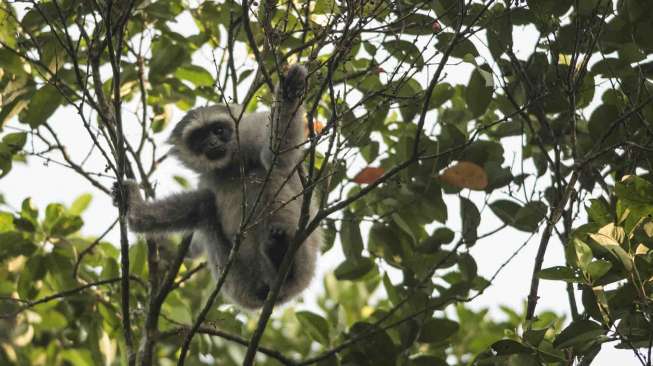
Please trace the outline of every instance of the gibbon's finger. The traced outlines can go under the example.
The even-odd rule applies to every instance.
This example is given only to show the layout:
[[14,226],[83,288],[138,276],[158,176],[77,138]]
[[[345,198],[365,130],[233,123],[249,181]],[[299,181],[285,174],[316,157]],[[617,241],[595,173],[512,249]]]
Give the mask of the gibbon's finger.
[[306,87],[307,83],[307,79],[308,73],[305,67],[299,64],[295,64],[288,70],[282,83],[282,87],[283,95],[284,99],[289,100],[294,100],[300,98],[305,92]]

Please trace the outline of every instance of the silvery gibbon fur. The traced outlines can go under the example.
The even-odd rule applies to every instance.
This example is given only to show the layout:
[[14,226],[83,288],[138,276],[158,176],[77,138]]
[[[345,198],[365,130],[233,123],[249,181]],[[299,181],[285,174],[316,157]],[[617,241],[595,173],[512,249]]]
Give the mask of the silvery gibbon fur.
[[[175,126],[169,139],[172,154],[186,166],[199,174],[199,184],[197,190],[175,194],[166,198],[150,201],[143,200],[135,182],[127,180],[123,189],[115,188],[116,199],[127,193],[128,201],[127,219],[130,229],[137,233],[156,234],[193,231],[193,244],[199,244],[205,248],[213,275],[218,278],[227,261],[234,238],[239,231],[243,214],[243,192],[245,197],[245,217],[252,216],[245,228],[239,250],[227,276],[222,292],[235,303],[247,308],[258,308],[262,306],[277,275],[277,271],[297,228],[300,216],[303,188],[296,169],[304,157],[302,146],[304,138],[304,109],[301,101],[306,87],[307,71],[302,65],[292,65],[276,90],[272,111],[242,114],[237,140],[235,120],[241,115],[241,105],[217,105],[193,109]],[[287,301],[307,287],[313,275],[321,239],[319,228],[307,237],[296,253],[293,265],[279,294],[278,303]],[[317,211],[314,199],[308,212],[313,218]]]

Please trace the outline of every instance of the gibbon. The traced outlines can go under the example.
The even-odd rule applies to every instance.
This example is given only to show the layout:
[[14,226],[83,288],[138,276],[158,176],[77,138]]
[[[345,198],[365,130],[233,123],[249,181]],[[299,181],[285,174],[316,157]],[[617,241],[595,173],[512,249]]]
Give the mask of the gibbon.
[[[114,186],[115,199],[126,193],[128,201],[127,219],[130,229],[136,233],[157,234],[176,232],[193,232],[193,244],[197,243],[205,248],[213,275],[217,279],[225,265],[236,234],[241,230],[241,218],[248,220],[244,227],[241,244],[224,284],[223,293],[234,302],[246,308],[253,309],[262,306],[278,273],[278,269],[297,228],[303,199],[303,188],[296,169],[303,161],[304,119],[305,112],[302,103],[307,81],[307,69],[297,64],[290,67],[284,78],[276,88],[274,104],[271,111],[243,114],[236,132],[236,122],[243,108],[237,105],[217,105],[191,110],[174,128],[169,139],[171,154],[179,159],[181,163],[199,174],[199,183],[196,190],[175,194],[165,198],[152,201],[143,200],[135,181],[126,181],[123,189]],[[313,276],[321,240],[321,234],[318,228],[302,243],[295,256],[293,264],[279,295],[278,302],[285,302],[305,289]],[[311,219],[317,213],[316,200],[312,200],[309,212]]]

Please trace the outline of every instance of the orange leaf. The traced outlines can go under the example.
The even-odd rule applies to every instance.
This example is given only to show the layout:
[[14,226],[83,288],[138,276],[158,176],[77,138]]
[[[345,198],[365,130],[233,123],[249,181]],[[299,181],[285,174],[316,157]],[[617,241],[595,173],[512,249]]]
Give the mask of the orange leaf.
[[486,188],[488,184],[487,174],[482,167],[474,163],[466,161],[462,161],[448,168],[439,176],[440,180],[452,186],[459,188],[467,188],[475,190],[482,190]]
[[369,184],[373,183],[381,177],[385,172],[383,168],[379,167],[367,167],[357,174],[353,180],[355,183],[362,184]]
[[[324,128],[325,127],[323,123],[318,120],[314,119],[313,122],[313,126],[315,134],[319,134]],[[305,137],[308,138],[310,130],[309,131],[308,121],[305,117],[304,122],[304,129]]]

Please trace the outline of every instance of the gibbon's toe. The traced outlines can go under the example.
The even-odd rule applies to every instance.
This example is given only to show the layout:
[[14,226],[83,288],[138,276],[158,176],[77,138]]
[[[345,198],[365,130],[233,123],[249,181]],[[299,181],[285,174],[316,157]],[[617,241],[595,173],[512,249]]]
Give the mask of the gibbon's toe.
[[139,191],[139,187],[137,182],[129,179],[124,179],[122,185],[117,181],[113,184],[111,192],[113,202],[114,206],[118,207],[123,198],[128,205],[131,199],[136,198],[140,196]]
[[258,300],[263,301],[266,299],[268,294],[270,290],[270,288],[267,284],[263,284],[262,286],[257,289],[255,295]]
[[116,180],[113,185],[111,190],[112,202],[114,206],[118,207],[122,199],[123,195],[127,194],[126,190],[122,189],[121,185]]
[[282,227],[277,225],[271,225],[269,232],[269,236],[266,245],[266,254],[276,269],[279,267],[286,253],[288,246],[288,237],[287,230]]
[[299,64],[294,64],[287,72],[283,81],[283,91],[284,97],[288,100],[292,100],[300,98],[304,93],[306,88],[307,80],[308,73],[305,67]]

